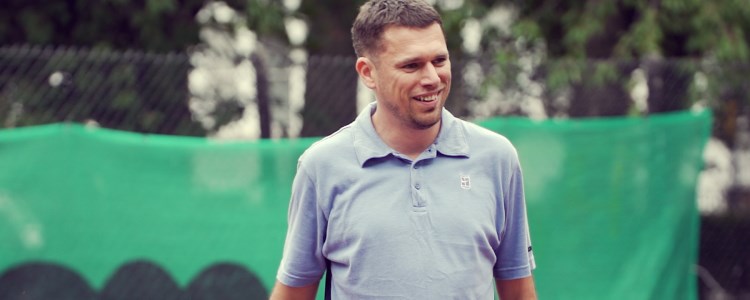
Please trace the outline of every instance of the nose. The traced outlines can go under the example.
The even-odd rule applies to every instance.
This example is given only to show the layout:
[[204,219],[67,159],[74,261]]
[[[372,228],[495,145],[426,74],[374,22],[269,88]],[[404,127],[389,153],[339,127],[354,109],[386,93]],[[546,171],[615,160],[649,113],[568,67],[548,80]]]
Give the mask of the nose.
[[425,64],[425,66],[422,71],[422,75],[421,84],[425,86],[430,86],[430,87],[439,85],[440,79],[440,78],[438,74],[438,69],[431,63],[427,63],[429,64]]

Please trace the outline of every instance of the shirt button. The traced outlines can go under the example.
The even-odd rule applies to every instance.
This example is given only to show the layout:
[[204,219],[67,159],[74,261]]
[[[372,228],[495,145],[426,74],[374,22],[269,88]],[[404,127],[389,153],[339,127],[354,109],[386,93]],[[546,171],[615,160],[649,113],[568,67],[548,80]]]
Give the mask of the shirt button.
[[415,189],[419,190],[421,186],[420,185],[419,183],[418,183],[414,185]]
[[420,167],[418,165],[414,165],[413,167],[414,169],[418,169]]

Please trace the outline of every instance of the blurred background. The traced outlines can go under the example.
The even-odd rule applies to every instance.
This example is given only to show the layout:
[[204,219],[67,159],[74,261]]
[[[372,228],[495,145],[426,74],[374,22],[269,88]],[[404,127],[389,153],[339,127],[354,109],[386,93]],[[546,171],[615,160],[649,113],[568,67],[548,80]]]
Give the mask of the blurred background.
[[[149,134],[203,137],[219,140],[283,139],[325,136],[351,121],[362,107],[374,98],[357,80],[349,30],[362,0],[245,0],[223,1],[187,0],[5,0],[0,3],[0,128],[7,129],[57,123],[70,123]],[[534,120],[624,117],[640,118],[677,111],[711,109],[714,116],[712,135],[704,151],[704,165],[697,188],[697,204],[701,215],[700,244],[696,275],[701,299],[750,299],[750,86],[746,80],[750,65],[750,6],[744,0],[611,0],[589,1],[556,0],[502,1],[478,0],[430,0],[442,13],[453,69],[453,90],[447,106],[454,114],[471,121],[512,115]]]

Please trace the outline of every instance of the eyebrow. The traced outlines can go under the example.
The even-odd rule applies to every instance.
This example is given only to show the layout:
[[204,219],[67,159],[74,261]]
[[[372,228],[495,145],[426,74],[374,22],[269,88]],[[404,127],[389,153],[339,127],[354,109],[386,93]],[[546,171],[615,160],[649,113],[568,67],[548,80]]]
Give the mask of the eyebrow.
[[[422,61],[422,57],[409,57],[411,58],[407,58],[400,60],[396,61],[396,65],[404,65],[412,63],[418,63]],[[437,55],[431,59],[429,60],[433,60],[437,58],[443,58],[447,59],[449,57],[448,53],[442,53]]]

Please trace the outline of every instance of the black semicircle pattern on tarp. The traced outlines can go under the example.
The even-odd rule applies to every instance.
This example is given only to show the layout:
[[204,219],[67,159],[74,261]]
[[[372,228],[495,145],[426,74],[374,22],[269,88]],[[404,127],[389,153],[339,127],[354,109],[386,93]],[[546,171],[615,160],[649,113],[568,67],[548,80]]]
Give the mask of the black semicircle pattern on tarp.
[[43,299],[76,300],[93,300],[97,298],[97,294],[84,279],[77,272],[58,264],[43,262],[32,262],[13,267],[6,270],[0,276],[0,300]]
[[201,272],[189,285],[186,290],[189,299],[198,300],[229,300],[252,299],[268,299],[269,296],[259,279],[250,271],[236,264],[224,263],[219,264],[215,264]]
[[185,289],[181,289],[170,274],[157,264],[146,260],[137,260],[123,264],[107,281],[100,293],[92,289],[85,279],[74,270],[58,264],[43,262],[30,262],[18,265],[3,271],[0,275],[0,300],[90,300],[151,299],[202,300],[217,299],[268,299],[268,293],[257,276],[252,272],[238,264],[230,263],[216,263],[203,270]]
[[111,276],[100,293],[100,300],[128,300],[132,299],[151,300],[179,300],[183,298],[183,292],[168,272],[163,269],[154,263],[144,260],[137,260],[125,264],[119,268],[115,274]]

